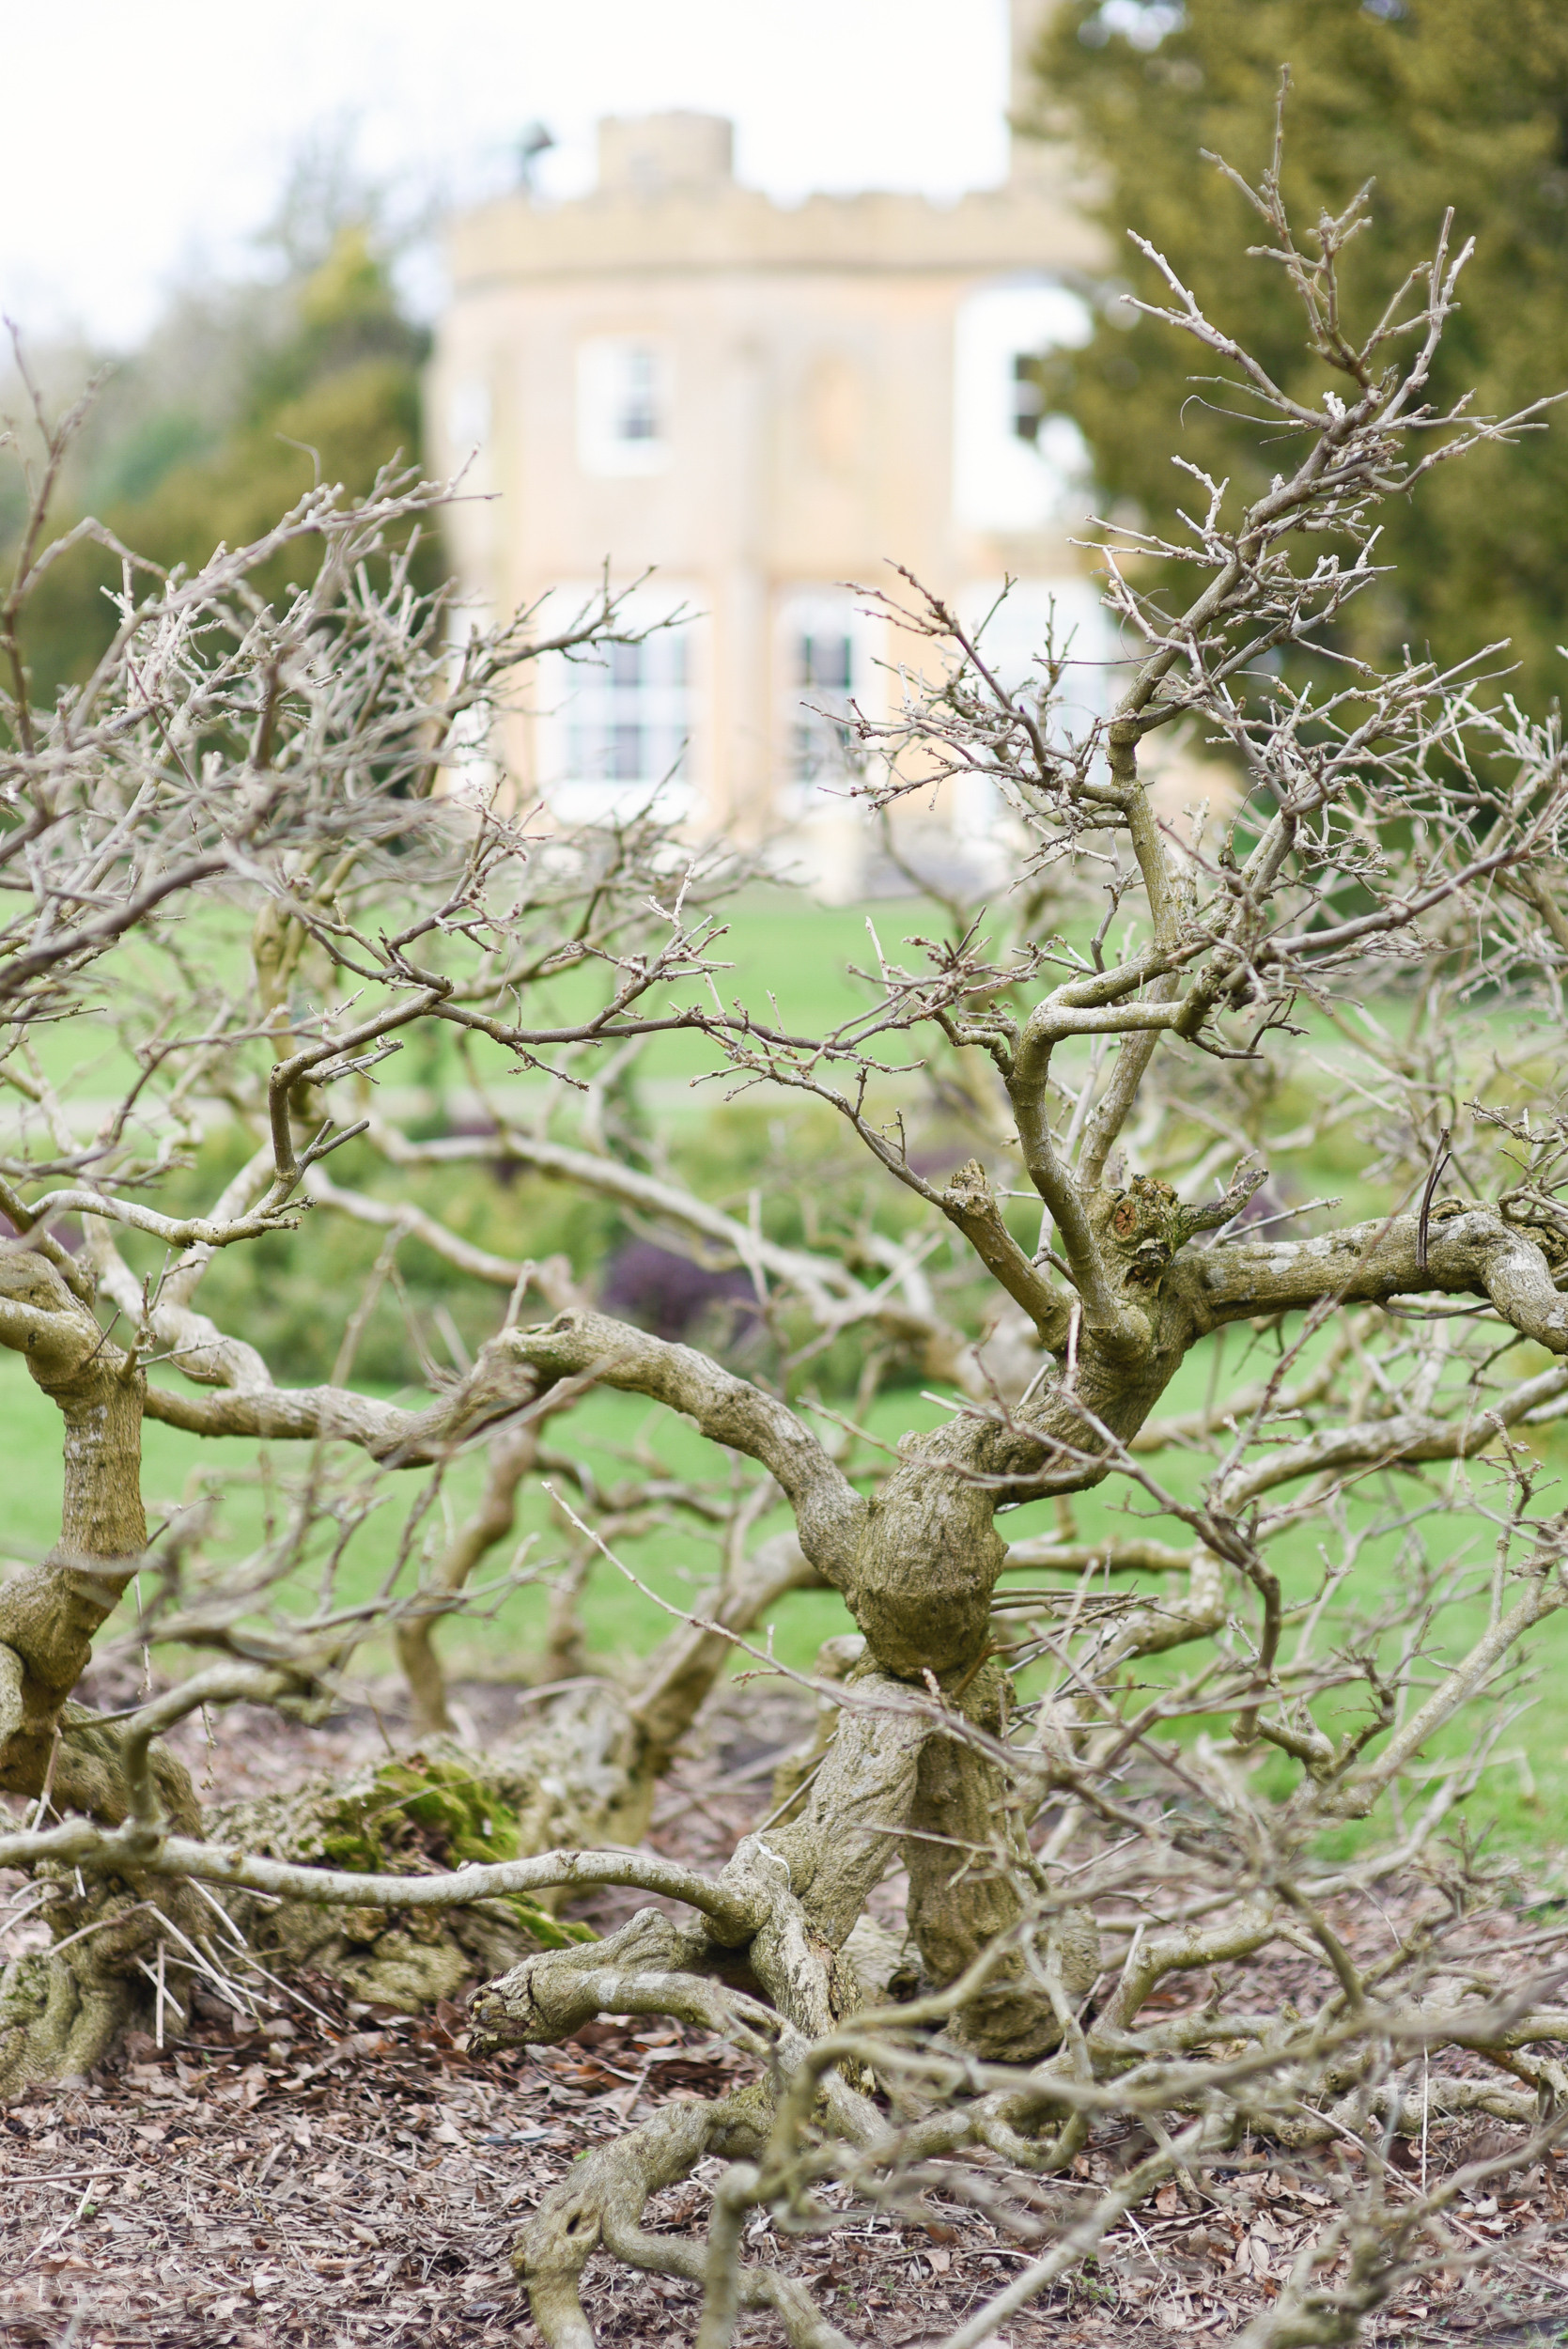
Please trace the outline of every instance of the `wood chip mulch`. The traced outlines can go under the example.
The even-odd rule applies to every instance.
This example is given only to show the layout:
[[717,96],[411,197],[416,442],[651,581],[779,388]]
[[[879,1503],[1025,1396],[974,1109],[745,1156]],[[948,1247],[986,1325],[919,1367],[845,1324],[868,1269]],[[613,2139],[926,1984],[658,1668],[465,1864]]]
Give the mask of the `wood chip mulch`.
[[[595,2025],[563,2046],[471,2059],[458,2007],[415,2020],[346,2002],[333,1986],[307,1980],[256,2000],[249,2017],[204,1996],[188,2036],[161,2049],[144,2035],[86,2086],[0,2108],[0,2349],[430,2349],[491,2342],[536,2349],[538,2340],[506,2258],[518,2222],[584,2149],[611,2139],[668,2099],[720,2094],[748,2074],[725,2045],[673,2025]],[[1173,2185],[1107,2239],[1093,2267],[1002,2326],[992,2349],[1229,2341],[1277,2292],[1297,2248],[1330,2209],[1312,2169],[1260,2151],[1197,2208]],[[808,2278],[823,2310],[850,2340],[889,2349],[939,2342],[995,2293],[1028,2255],[962,2201],[937,2194],[902,2218],[854,2214],[829,2237],[791,2238],[753,2220],[747,2253]],[[1382,2349],[1448,2341],[1483,2348],[1568,2340],[1568,2155],[1457,2210],[1460,2235],[1500,2255],[1487,2270],[1415,2292],[1368,2335]],[[766,1809],[770,1758],[800,1732],[786,1703],[775,1708],[754,1688],[723,1696],[662,1793],[651,1841],[666,1852],[714,1866]],[[373,1715],[311,1732],[238,1710],[214,1725],[216,1750],[189,1756],[225,1790],[253,1792],[356,1759],[380,1743]],[[600,2256],[589,2267],[583,2295],[604,2349],[691,2341],[699,2305],[694,2288],[629,2272]],[[650,2203],[647,2225],[702,2233],[717,2161]],[[1116,2147],[1097,2144],[1037,2205],[1062,2214],[1113,2173]],[[778,2349],[784,2337],[773,2319],[746,2318],[736,2334],[743,2349]],[[483,1735],[503,1729],[504,1697],[465,1691]],[[1458,2134],[1430,2149],[1442,2167],[1466,2157]],[[626,1912],[610,1897],[585,1913],[603,1928]],[[25,1924],[0,1950],[25,1946]]]

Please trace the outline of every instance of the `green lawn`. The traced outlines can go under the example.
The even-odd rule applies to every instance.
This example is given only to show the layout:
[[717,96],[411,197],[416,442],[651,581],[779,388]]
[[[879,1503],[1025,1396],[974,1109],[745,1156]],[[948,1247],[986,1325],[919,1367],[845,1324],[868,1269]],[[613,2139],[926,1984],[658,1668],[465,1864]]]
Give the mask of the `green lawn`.
[[[1537,1687],[1524,1692],[1530,1707],[1502,1738],[1502,1749],[1525,1758],[1489,1770],[1467,1808],[1468,1826],[1514,1845],[1568,1841],[1568,1755],[1556,1693],[1568,1660],[1568,1620],[1559,1616],[1543,1626],[1530,1644]],[[627,1541],[620,1553],[646,1590],[639,1590],[602,1560],[593,1569],[582,1610],[590,1645],[607,1657],[646,1653],[671,1626],[664,1606],[681,1608],[714,1573],[713,1545],[699,1532],[671,1529]],[[14,1356],[0,1357],[0,1420],[10,1435],[1,1548],[16,1560],[40,1555],[57,1532],[60,1482],[58,1417]],[[148,1423],[143,1483],[154,1522],[170,1504],[193,1498],[214,1470],[249,1470],[252,1481],[227,1488],[222,1553],[241,1560],[260,1534],[268,1490],[254,1478],[260,1447],[228,1440],[209,1443]],[[583,1453],[600,1471],[615,1471],[614,1450],[651,1441],[674,1470],[716,1470],[720,1455],[685,1423],[634,1397],[598,1392],[551,1431],[556,1447]],[[525,1674],[542,1639],[546,1598],[533,1586],[505,1595],[483,1623],[451,1623],[441,1636],[454,1671]],[[406,1517],[427,1479],[411,1471],[347,1546],[334,1588],[349,1603],[370,1596],[394,1561]],[[801,1592],[780,1603],[771,1625],[773,1651],[786,1666],[808,1668],[820,1641],[851,1626],[836,1595]],[[1455,1571],[1490,1554],[1490,1528],[1472,1510],[1444,1505],[1422,1527],[1429,1554]],[[562,1530],[537,1483],[520,1496],[519,1533],[536,1535],[527,1562],[547,1568],[565,1554]],[[1427,1647],[1434,1669],[1485,1627],[1486,1603],[1480,1599],[1442,1616]],[[1305,1529],[1273,1550],[1293,1599],[1315,1588],[1317,1529]],[[909,1392],[880,1396],[873,1423],[885,1437],[935,1421],[938,1408]],[[1364,1604],[1389,1585],[1398,1537],[1368,1545],[1354,1595]],[[1127,1488],[1116,1486],[1074,1504],[1085,1538],[1114,1527]],[[483,1468],[477,1454],[452,1468],[436,1511],[462,1512],[473,1500]],[[1168,1396],[1168,1408],[1191,1408],[1202,1399],[1209,1364],[1199,1347]],[[271,1446],[272,1496],[306,1468],[306,1446]],[[1468,1751],[1478,1730],[1473,1716],[1434,1740],[1431,1761],[1448,1762]],[[1050,1529],[1049,1508],[1036,1504],[1006,1514],[1000,1522],[1010,1539]],[[1189,1455],[1173,1455],[1155,1463],[1169,1489],[1190,1492],[1197,1477]],[[1352,1505],[1352,1524],[1363,1529],[1385,1497],[1366,1490]],[[365,1670],[385,1670],[391,1659],[383,1641],[370,1641],[359,1658]],[[307,1605],[316,1585],[310,1573],[286,1592],[288,1605]],[[1180,1524],[1171,1519],[1141,1529],[1180,1542]],[[1262,1766],[1282,1788],[1291,1766],[1274,1759]],[[1398,1497],[1408,1509],[1423,1489],[1402,1478]],[[132,1628],[135,1603],[129,1598],[114,1629]],[[1148,1684],[1173,1669],[1158,1659],[1142,1672]],[[1321,1707],[1325,1726],[1342,1729],[1347,1717]],[[1547,1456],[1568,1449],[1555,1429]],[[1182,1670],[1199,1651],[1181,1651]],[[753,1635],[766,1647],[769,1626]]]
[[[148,1421],[144,1427],[143,1487],[151,1526],[210,1485],[224,1484],[223,1534],[212,1554],[241,1563],[262,1539],[269,1504],[280,1514],[286,1488],[308,1471],[311,1446],[202,1439]],[[651,1597],[601,1560],[590,1579],[582,1609],[589,1642],[607,1657],[646,1654],[672,1626],[671,1607],[685,1608],[718,1570],[712,1538],[676,1528],[630,1538],[619,1551]],[[0,1354],[0,1423],[8,1431],[8,1470],[0,1530],[0,1559],[20,1563],[42,1555],[58,1533],[61,1472],[59,1415],[13,1354]],[[614,1454],[653,1437],[673,1470],[712,1468],[718,1455],[693,1429],[641,1399],[600,1391],[551,1432],[555,1448],[585,1457],[600,1474],[628,1473]],[[486,1603],[486,1621],[445,1626],[442,1639],[455,1669],[505,1673],[526,1663],[542,1641],[548,1597],[543,1588],[530,1585]],[[339,1602],[358,1604],[375,1593],[396,1555],[408,1516],[429,1482],[427,1470],[386,1480],[383,1505],[358,1530],[343,1553],[334,1590]],[[841,1601],[831,1593],[794,1594],[779,1610],[776,1652],[791,1666],[808,1667],[822,1640],[852,1626]],[[564,1559],[570,1530],[556,1517],[537,1479],[520,1495],[517,1540],[534,1536],[522,1563],[548,1572]],[[451,1467],[428,1520],[433,1529],[468,1513],[483,1482],[484,1457],[478,1451]],[[295,1578],[280,1594],[293,1610],[312,1604],[318,1588],[314,1568]],[[371,1642],[360,1660],[370,1669],[384,1669],[391,1659],[385,1642]],[[101,1638],[105,1640],[134,1626],[133,1595]],[[499,1581],[510,1562],[505,1546],[492,1554],[482,1579]],[[350,1484],[368,1472],[351,1454],[347,1460]],[[264,1454],[271,1472],[264,1484],[256,1471]],[[783,1512],[761,1534],[788,1523]]]
[[[848,1017],[869,1000],[869,989],[848,976],[847,966],[875,963],[864,909],[826,907],[791,889],[757,885],[719,912],[728,931],[712,948],[717,990],[726,1008],[737,999],[765,1021],[777,1013],[796,1033],[817,1034]],[[44,1072],[64,1097],[77,1093],[101,1102],[136,1074],[108,1015],[130,985],[168,983],[171,976],[158,956],[138,945],[101,968],[107,1008],[39,1029],[35,1042]],[[240,909],[215,898],[164,918],[161,932],[212,986],[239,994],[247,982],[249,920]],[[433,1027],[383,1066],[382,1080],[390,1086],[467,1081],[458,1069],[452,1032]],[[721,1066],[717,1050],[699,1034],[680,1034],[654,1038],[642,1066],[649,1080],[687,1080]],[[522,1015],[544,1022],[581,1014],[603,990],[602,973],[595,972],[531,990]],[[890,957],[919,959],[902,941],[912,931],[928,931],[937,918],[930,907],[912,900],[882,902],[870,910]],[[474,1068],[489,1082],[516,1074],[512,1056],[482,1036],[471,1040]],[[670,991],[675,1001],[709,1000],[699,983],[688,982]]]
[[[790,892],[753,890],[737,910],[737,937],[717,951],[737,964],[719,990],[768,1014],[771,995],[785,1024],[819,1033],[866,999],[845,967],[870,957],[864,909],[826,909]],[[1526,1758],[1490,1770],[1467,1811],[1477,1831],[1489,1823],[1510,1842],[1568,1841],[1568,1753],[1555,1692],[1568,1657],[1568,1621],[1545,1625],[1531,1651],[1540,1679],[1530,1707],[1501,1741]],[[606,1562],[596,1566],[582,1607],[590,1642],[602,1655],[645,1653],[670,1626],[665,1606],[683,1606],[715,1573],[714,1547],[699,1529],[679,1526],[628,1541],[624,1559],[655,1597],[630,1585]],[[8,1433],[5,1508],[0,1513],[0,1556],[40,1556],[58,1530],[59,1421],[13,1355],[0,1355],[0,1423]],[[223,1554],[240,1560],[259,1537],[269,1501],[255,1446],[202,1443],[149,1423],[146,1432],[145,1488],[152,1516],[194,1494],[213,1470],[237,1470],[249,1478],[227,1491]],[[652,1440],[670,1465],[721,1470],[720,1456],[687,1426],[634,1398],[601,1392],[589,1397],[552,1440],[582,1447],[601,1470],[616,1471],[613,1450]],[[1352,1530],[1424,1500],[1444,1504],[1419,1528],[1429,1553],[1453,1577],[1490,1553],[1491,1530],[1458,1491],[1450,1503],[1446,1470],[1430,1470],[1426,1482],[1359,1487],[1349,1507]],[[491,1620],[448,1625],[441,1635],[455,1670],[512,1671],[538,1650],[547,1605],[543,1589],[531,1586],[497,1599]],[[346,1546],[336,1587],[345,1600],[363,1600],[380,1583],[424,1479],[410,1474]],[[821,1640],[848,1626],[843,1605],[831,1594],[795,1594],[777,1609],[774,1651],[786,1665],[808,1666]],[[115,1076],[116,1048],[101,1023],[84,1019],[45,1034],[48,1063],[57,1080],[81,1067],[83,1089],[101,1096]],[[1345,1193],[1342,1215],[1363,1211],[1358,1139],[1347,1128],[1293,1174],[1307,1194]],[[714,1049],[698,1036],[660,1038],[645,1060],[645,1076],[671,1087],[660,1114],[688,1099],[682,1081],[716,1066]],[[546,1571],[566,1549],[561,1523],[536,1486],[521,1497],[519,1533],[534,1537],[524,1563]],[[1306,1597],[1316,1582],[1320,1530],[1303,1529],[1277,1549],[1291,1597]],[[872,1424],[885,1439],[935,1421],[937,1407],[903,1391],[879,1397]],[[239,926],[219,908],[197,916],[186,942],[202,934],[212,969],[239,968]],[[912,901],[878,904],[872,912],[885,949],[896,956],[909,932],[932,926],[930,910]],[[1483,1602],[1443,1614],[1429,1644],[1434,1669],[1485,1625]],[[1369,1603],[1395,1574],[1399,1535],[1367,1545],[1353,1595]],[[1214,1348],[1203,1345],[1185,1365],[1161,1408],[1190,1409],[1205,1400]],[[478,1455],[454,1464],[430,1521],[467,1511],[484,1470]],[[1080,1533],[1092,1539],[1130,1499],[1121,1483],[1076,1503]],[[442,1059],[423,1066],[413,1050],[388,1067],[388,1083],[449,1081],[456,1069]],[[1198,1474],[1191,1455],[1172,1455],[1154,1464],[1172,1490],[1189,1493]],[[305,1471],[304,1447],[273,1447],[272,1493]],[[1434,1763],[1467,1751],[1476,1727],[1467,1720],[1434,1741]],[[1013,1539],[1050,1526],[1042,1506],[1007,1515],[1001,1524]],[[1568,1457],[1568,1423],[1545,1432],[1536,1448],[1555,1470]],[[1228,1338],[1223,1384],[1254,1373],[1239,1363],[1247,1333]],[[688,1126],[679,1128],[717,1152],[729,1128]],[[367,1669],[385,1668],[386,1645],[371,1642],[361,1659]],[[718,1100],[717,1086],[690,1096],[694,1112]],[[1171,1520],[1145,1529],[1180,1542],[1181,1526]],[[1480,1463],[1469,1472],[1483,1486],[1490,1472]],[[344,1306],[334,1298],[328,1317],[340,1324]]]

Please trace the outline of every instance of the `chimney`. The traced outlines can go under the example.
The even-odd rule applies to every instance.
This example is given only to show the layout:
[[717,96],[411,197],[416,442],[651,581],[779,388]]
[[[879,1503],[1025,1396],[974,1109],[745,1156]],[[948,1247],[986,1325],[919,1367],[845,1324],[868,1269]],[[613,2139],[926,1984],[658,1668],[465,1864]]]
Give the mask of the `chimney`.
[[645,117],[604,119],[598,125],[598,186],[602,193],[649,197],[676,190],[714,192],[733,179],[733,125],[726,118],[684,110]]

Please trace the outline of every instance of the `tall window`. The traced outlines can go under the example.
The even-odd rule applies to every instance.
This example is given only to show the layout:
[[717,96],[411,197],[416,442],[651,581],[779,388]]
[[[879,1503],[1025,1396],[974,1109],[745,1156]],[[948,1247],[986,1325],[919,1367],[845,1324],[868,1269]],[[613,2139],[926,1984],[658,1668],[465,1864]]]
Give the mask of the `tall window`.
[[798,699],[791,745],[791,775],[797,786],[807,786],[844,775],[850,739],[849,704],[855,681],[852,637],[846,630],[830,628],[826,632],[800,632],[793,646],[794,683]]
[[1044,412],[1044,397],[1034,355],[1027,352],[1014,353],[1012,367],[1012,424],[1015,436],[1033,446],[1037,446]]
[[601,475],[644,474],[664,470],[670,459],[670,417],[673,367],[667,345],[653,337],[598,336],[582,343],[578,356],[578,445],[580,461],[587,473]]
[[959,612],[969,629],[979,631],[985,662],[1006,690],[1016,693],[1037,690],[1044,684],[1046,649],[1048,642],[1057,660],[1066,662],[1057,691],[1057,725],[1077,735],[1110,708],[1131,649],[1121,645],[1094,579],[1078,573],[1053,578],[979,582],[966,585],[958,599]]
[[873,665],[872,623],[856,608],[854,599],[839,590],[800,588],[784,599],[779,611],[778,647],[786,791],[799,813],[841,792],[850,774],[852,703],[864,698]]
[[[546,702],[539,718],[540,777],[547,801],[562,821],[585,822],[623,817],[650,804],[677,819],[691,803],[694,699],[691,641],[695,624],[659,628],[637,643],[613,644],[590,658],[569,662],[557,655],[549,666]],[[629,625],[646,628],[691,601],[673,591],[646,589],[626,607]]]
[[685,759],[688,731],[688,649],[683,632],[668,630],[636,643],[610,645],[595,677],[584,662],[569,724],[569,765],[574,777],[588,782],[655,786],[677,776]]
[[661,440],[662,424],[659,396],[660,376],[657,352],[648,345],[634,344],[625,347],[618,380],[614,385],[611,430],[617,443],[625,447]]
[[955,515],[961,526],[986,532],[1027,534],[1064,521],[1087,484],[1087,451],[1076,426],[1065,417],[1047,413],[1035,362],[1048,350],[1080,347],[1088,338],[1093,323],[1086,303],[1063,287],[1037,281],[983,287],[962,303],[955,324],[954,488]]
[[[1095,719],[1106,715],[1129,671],[1127,658],[1093,579],[1079,573],[1051,578],[977,581],[961,589],[957,607],[967,628],[977,634],[986,666],[1007,692],[1029,697],[1044,687],[1048,642],[1056,660],[1064,662],[1047,731],[1057,741],[1083,738]],[[972,771],[956,780],[954,796],[956,829],[972,840],[988,833],[1002,810],[994,785]]]

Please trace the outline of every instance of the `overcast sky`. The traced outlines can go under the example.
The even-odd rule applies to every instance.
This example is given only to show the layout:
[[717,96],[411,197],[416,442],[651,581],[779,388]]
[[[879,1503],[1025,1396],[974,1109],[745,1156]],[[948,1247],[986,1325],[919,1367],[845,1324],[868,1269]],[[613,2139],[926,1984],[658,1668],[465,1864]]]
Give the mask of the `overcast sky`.
[[229,272],[257,266],[247,241],[272,210],[290,156],[313,133],[352,122],[359,163],[405,194],[462,201],[509,183],[520,132],[542,119],[559,143],[540,166],[540,188],[566,196],[591,184],[594,119],[685,104],[735,119],[738,176],[787,201],[819,189],[899,188],[948,198],[1000,179],[1005,168],[1006,0],[73,0],[50,8],[0,0],[9,103],[0,152],[0,306],[36,335],[75,328],[114,346],[137,339],[173,281],[204,269]]

